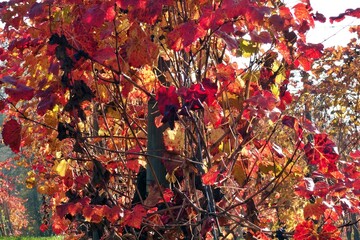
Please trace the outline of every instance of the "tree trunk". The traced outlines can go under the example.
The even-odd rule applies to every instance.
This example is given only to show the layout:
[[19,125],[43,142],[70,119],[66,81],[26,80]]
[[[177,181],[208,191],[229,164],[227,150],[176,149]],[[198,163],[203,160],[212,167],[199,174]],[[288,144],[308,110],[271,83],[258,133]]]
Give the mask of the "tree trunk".
[[161,186],[165,186],[169,185],[166,179],[166,170],[161,160],[165,147],[163,141],[163,133],[166,128],[167,123],[159,128],[156,127],[155,122],[155,118],[161,114],[158,111],[157,103],[155,99],[151,98],[148,103],[148,130],[147,153],[149,154],[148,159],[146,172],[147,176],[146,179],[147,191],[149,191],[149,186],[153,184],[157,184],[157,180]]

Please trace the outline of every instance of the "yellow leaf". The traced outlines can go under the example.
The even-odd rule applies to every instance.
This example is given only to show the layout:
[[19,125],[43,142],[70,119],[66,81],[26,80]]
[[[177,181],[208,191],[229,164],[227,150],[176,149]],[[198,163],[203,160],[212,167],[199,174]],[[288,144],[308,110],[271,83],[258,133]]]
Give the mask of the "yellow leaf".
[[237,162],[234,166],[232,173],[233,176],[236,182],[241,186],[244,184],[247,178],[247,176],[245,170],[240,162]]
[[101,100],[105,100],[105,101],[109,99],[109,97],[108,88],[103,84],[99,84],[97,89],[99,96],[103,99]]
[[58,159],[60,159],[62,155],[62,152],[61,151],[57,151],[55,154],[55,158]]
[[38,193],[39,193],[44,195],[47,194],[48,190],[48,187],[44,185],[40,186],[39,185],[37,189]]
[[253,54],[258,50],[258,45],[254,43],[253,42],[248,40],[242,39],[239,47],[243,57],[249,57]]
[[68,167],[68,162],[65,160],[61,160],[59,163],[54,166],[55,171],[56,171],[59,176],[64,177],[66,173],[66,171]]
[[177,153],[181,153],[184,148],[185,142],[185,128],[181,125],[177,123],[175,123],[175,126],[173,130],[172,130],[169,128],[163,132],[165,146],[168,151],[176,152]]
[[36,180],[35,175],[36,175],[34,171],[29,171],[27,174],[28,176],[25,182],[26,183],[26,187],[30,189],[33,188],[36,182]]
[[213,144],[223,136],[225,132],[222,128],[216,128],[216,129],[212,126],[210,127],[209,127],[208,131],[208,135],[209,145],[212,145]]
[[278,86],[275,84],[271,84],[270,89],[271,87],[271,91],[276,98],[279,98],[280,94],[280,90]]

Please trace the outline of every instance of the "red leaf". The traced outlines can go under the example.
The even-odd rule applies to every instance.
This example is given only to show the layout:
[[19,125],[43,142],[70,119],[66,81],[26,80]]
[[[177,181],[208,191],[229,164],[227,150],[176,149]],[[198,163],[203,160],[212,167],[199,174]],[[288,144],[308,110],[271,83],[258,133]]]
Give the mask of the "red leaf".
[[5,93],[9,95],[9,101],[10,101],[15,104],[16,103],[20,100],[30,100],[33,98],[34,94],[34,89],[31,88],[24,85],[21,85],[16,88],[5,88]]
[[297,42],[298,46],[298,55],[299,53],[298,59],[294,62],[297,67],[299,64],[303,67],[305,71],[309,71],[314,60],[319,59],[322,55],[322,51],[324,47],[322,44],[304,44],[301,40]]
[[314,189],[315,185],[313,179],[311,178],[304,178],[304,179],[299,182],[299,183],[295,188],[295,193],[300,196],[304,197],[308,199],[312,196]]
[[341,13],[343,14],[340,14],[336,17],[331,17],[329,18],[331,25],[335,20],[335,22],[339,22],[345,19],[346,14],[345,13]]
[[48,225],[44,224],[41,224],[39,228],[41,232],[44,232],[48,230]]
[[349,16],[351,16],[356,18],[360,18],[360,8],[356,8],[358,9],[348,9],[344,12]]
[[132,212],[127,212],[127,214],[125,215],[123,224],[127,226],[132,227],[139,229],[140,229],[143,218],[147,215],[147,211],[146,210],[142,205],[139,204],[134,207]]
[[38,104],[37,109],[37,113],[42,116],[46,113],[47,110],[52,110],[56,103],[56,95],[52,93],[45,98],[41,98],[41,99]]
[[56,211],[57,215],[61,218],[65,217],[65,215],[70,214],[73,216],[74,216],[78,213],[80,213],[83,207],[81,203],[79,202],[75,203],[71,202],[71,203],[64,204],[56,206]]
[[314,224],[310,219],[309,221],[305,221],[297,225],[294,235],[294,240],[341,240],[340,236],[340,232],[338,228],[331,224],[324,224],[324,225],[321,230],[317,229],[316,228]]
[[344,12],[346,13],[342,13],[335,17],[330,17],[329,20],[330,18],[330,23],[333,23],[335,20],[335,22],[339,22],[345,19],[345,16],[350,16],[358,18],[360,18],[360,8],[356,8],[358,9],[348,9]]
[[336,150],[336,145],[329,139],[327,134],[316,134],[314,137],[314,144],[310,143],[306,144],[304,148],[306,156],[310,164],[314,164],[318,166],[321,173],[326,173],[330,172],[337,171],[336,162],[338,160],[339,156]]
[[341,240],[340,235],[340,230],[335,226],[331,224],[325,224],[322,228],[322,230],[319,235],[319,240]]
[[284,29],[284,24],[285,22],[283,18],[282,18],[278,15],[272,15],[268,20],[272,27],[274,27],[276,31],[280,31]]
[[1,79],[2,84],[3,83],[7,83],[12,85],[16,87],[14,88],[5,88],[5,93],[9,95],[8,99],[15,104],[20,100],[30,100],[33,98],[34,94],[34,89],[23,84],[19,82],[15,79],[9,76],[6,76]]
[[[195,110],[203,108],[202,102],[203,104],[204,100],[209,106],[213,105],[213,104],[216,99],[217,86],[214,82],[213,84],[210,79],[204,79],[202,84],[200,83],[194,84],[189,88],[183,87],[178,90],[178,94],[181,96],[184,101],[183,107],[186,107],[191,110]],[[179,113],[185,115],[187,114],[185,110],[183,111],[185,112]]]
[[126,51],[129,64],[134,67],[138,68],[146,64],[150,64],[151,65],[153,61],[157,58],[158,54],[158,46],[152,42],[150,37],[144,29],[138,24],[133,23],[127,32],[129,37],[126,43]]
[[322,23],[325,23],[326,21],[326,17],[322,14],[318,12],[316,12],[316,13],[313,17],[315,18],[313,19]]
[[107,206],[104,206],[103,212],[105,216],[111,223],[115,223],[120,217],[120,213],[122,212],[120,208],[121,207],[115,206],[111,208]]
[[102,63],[106,61],[107,60],[111,60],[116,58],[115,49],[111,47],[107,47],[105,48],[97,50],[94,54],[96,62],[97,60],[100,63]]
[[53,217],[52,231],[56,234],[60,234],[67,230],[70,224],[70,221],[59,217],[60,216],[57,216]]
[[113,21],[115,19],[116,13],[113,5],[108,6],[105,10],[105,20],[108,21]]
[[314,228],[314,224],[310,219],[309,221],[305,221],[297,225],[295,230],[294,237],[293,235],[294,240],[313,240],[317,239],[316,236],[313,235],[313,232],[316,232]]
[[272,42],[272,38],[269,32],[265,31],[260,32],[259,34],[255,31],[251,32],[250,34],[252,41],[260,43],[270,43]]
[[302,138],[303,130],[302,126],[299,123],[297,119],[291,116],[287,116],[287,115],[282,118],[282,124],[291,128],[294,129],[299,139],[301,139]]
[[226,14],[228,18],[232,18],[245,15],[246,12],[249,5],[248,1],[240,0],[226,0],[222,1],[222,8],[223,10]]
[[173,86],[168,87],[170,88],[163,87],[165,86],[160,86],[160,89],[159,87],[156,97],[157,102],[158,100],[158,106],[159,112],[163,115],[165,114],[166,106],[173,106],[177,108],[181,107],[180,106],[180,104],[177,93],[176,92],[176,88]]
[[5,109],[6,105],[7,105],[6,102],[7,101],[1,100],[0,101],[0,112]]
[[250,104],[257,106],[262,109],[265,109],[270,111],[274,109],[276,106],[278,102],[278,100],[271,92],[264,90],[266,91],[257,91],[253,94],[254,95],[247,100]]
[[202,180],[203,184],[208,185],[213,185],[215,183],[220,172],[218,169],[218,166],[215,166],[215,165],[209,169],[209,171],[202,176]]
[[216,66],[216,76],[217,80],[224,82],[226,85],[230,83],[231,82],[235,81],[236,76],[236,72],[233,66],[231,65],[226,65],[222,63]]
[[[139,146],[137,146],[131,149],[126,152],[126,167],[135,172],[136,173],[138,173],[140,168],[139,157],[140,157],[139,152],[140,154],[141,150]],[[133,153],[135,154],[132,154]]]
[[213,83],[210,79],[206,78],[207,79],[203,79],[202,84],[205,89],[206,94],[206,98],[205,100],[208,105],[209,106],[213,106],[216,99],[216,95],[217,91],[218,88],[216,83]]
[[129,18],[134,21],[135,20],[142,22],[148,23],[152,25],[155,24],[158,17],[161,14],[163,6],[171,4],[173,2],[170,0],[164,0],[160,1],[156,0],[119,0],[121,1],[117,1],[117,2],[122,9],[128,9],[129,11]]
[[171,200],[174,196],[174,194],[171,189],[167,188],[165,190],[164,188],[163,195],[164,199],[166,202],[170,202]]
[[350,153],[349,156],[354,159],[360,159],[360,150],[356,150],[356,151]]
[[44,3],[36,3],[38,2],[34,3],[31,7],[29,11],[29,18],[32,19],[36,17],[41,15],[44,11]]
[[206,30],[210,29],[214,31],[224,24],[225,20],[224,15],[225,17],[225,13],[221,9],[217,9],[215,12],[211,5],[206,5],[201,8],[201,11],[202,13],[198,21],[200,26],[204,29]]
[[21,126],[15,119],[11,119],[4,124],[2,132],[2,135],[4,142],[5,145],[9,146],[14,153],[18,153],[20,151],[21,135]]
[[284,110],[286,109],[286,105],[289,105],[292,101],[292,96],[289,91],[285,91],[282,95],[281,93],[280,99],[280,103],[278,107],[279,109]]
[[304,218],[306,219],[311,218],[315,220],[319,220],[319,219],[324,213],[327,208],[322,202],[323,201],[319,198],[318,198],[315,203],[308,203],[304,208]]
[[103,216],[104,216],[103,211],[104,206],[96,205],[88,205],[83,208],[83,215],[85,219],[85,221],[91,222],[98,223],[102,220]]
[[352,184],[352,189],[353,189],[352,191],[355,195],[360,196],[360,179],[355,180]]
[[90,179],[91,178],[87,175],[81,175],[83,176],[78,176],[75,178],[75,182],[77,185],[81,185],[84,186],[89,183]]
[[324,198],[330,191],[328,183],[327,183],[323,181],[319,181],[315,183],[314,194],[316,196],[318,196]]
[[179,51],[183,49],[188,52],[190,49],[191,44],[195,42],[196,40],[205,36],[206,32],[201,26],[197,24],[193,21],[189,21],[176,27],[175,29],[168,34],[168,43],[172,50]]
[[91,26],[92,27],[101,27],[104,22],[106,15],[105,11],[102,9],[100,4],[98,4],[94,6],[89,8],[86,12],[83,18],[84,23],[85,23]]

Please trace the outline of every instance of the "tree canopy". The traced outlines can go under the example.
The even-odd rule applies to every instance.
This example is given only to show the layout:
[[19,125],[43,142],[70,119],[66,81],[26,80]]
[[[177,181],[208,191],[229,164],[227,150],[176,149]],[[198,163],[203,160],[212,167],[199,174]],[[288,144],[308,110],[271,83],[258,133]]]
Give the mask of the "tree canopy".
[[[301,0],[291,8],[279,0],[160,0],[117,0],[97,1],[61,0],[25,1],[12,0],[0,3],[0,19],[4,24],[0,37],[3,44],[0,48],[0,80],[3,91],[0,108],[7,117],[2,129],[3,142],[18,156],[14,161],[21,161],[29,167],[27,187],[34,188],[44,196],[42,232],[50,228],[55,234],[65,234],[70,239],[232,239],[241,236],[247,239],[339,239],[346,234],[358,234],[356,217],[360,209],[359,150],[359,110],[358,41],[354,40],[342,49],[325,49],[321,43],[307,43],[306,34],[318,22],[328,21],[321,13],[313,11],[309,0]],[[330,18],[331,23],[348,17],[360,17],[359,7]],[[294,70],[301,73],[302,86],[295,86]],[[359,27],[351,30],[359,33]]]

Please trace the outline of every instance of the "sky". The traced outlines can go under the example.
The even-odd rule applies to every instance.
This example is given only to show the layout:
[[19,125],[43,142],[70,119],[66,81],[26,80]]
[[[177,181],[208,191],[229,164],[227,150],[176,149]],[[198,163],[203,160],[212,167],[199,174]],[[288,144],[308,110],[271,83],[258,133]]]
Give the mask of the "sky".
[[[353,25],[360,25],[360,19],[347,16],[342,22],[330,24],[329,17],[339,16],[338,15],[344,12],[348,9],[353,9],[360,8],[360,0],[310,0],[311,4],[315,14],[318,10],[318,12],[323,14],[328,20],[324,23],[316,22],[315,28],[310,30],[307,35],[307,42],[312,43],[323,43],[325,47],[328,47],[336,45],[340,45],[345,46],[349,41],[349,39],[357,36],[348,32],[349,27]],[[299,3],[299,0],[285,0],[284,2],[288,4],[293,5]]]

